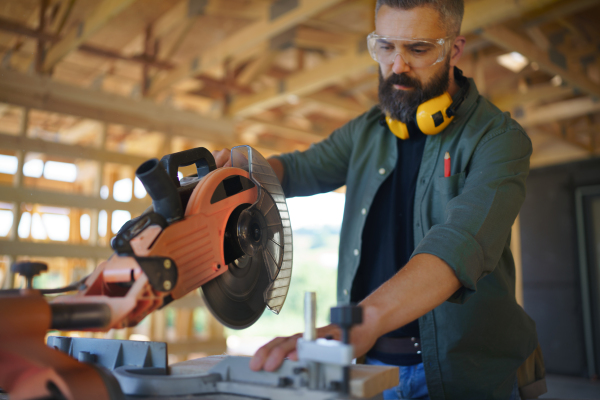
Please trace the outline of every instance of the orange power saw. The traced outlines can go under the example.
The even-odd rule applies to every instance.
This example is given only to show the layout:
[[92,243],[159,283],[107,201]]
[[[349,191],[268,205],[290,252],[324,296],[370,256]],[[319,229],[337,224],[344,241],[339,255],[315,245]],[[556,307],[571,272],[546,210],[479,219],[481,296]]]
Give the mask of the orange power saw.
[[[267,161],[255,150],[248,146],[238,146],[231,150],[232,167],[217,169],[212,154],[205,148],[192,149],[145,162],[137,169],[136,174],[152,199],[153,208],[124,225],[111,243],[115,253],[88,276],[76,294],[60,296],[49,302],[41,295],[73,290],[72,286],[60,289],[38,290],[0,290],[0,386],[16,399],[45,396],[53,391],[50,383],[69,398],[105,399],[115,397],[104,391],[116,385],[108,376],[93,366],[81,363],[44,345],[43,339],[47,329],[70,330],[103,330],[134,326],[151,312],[201,287],[205,303],[215,317],[226,326],[239,329],[253,325],[267,307],[277,314],[282,309],[289,288],[292,264],[292,234],[286,201],[277,177]],[[177,176],[179,166],[196,165],[198,175],[184,178],[180,182]],[[41,269],[39,263],[21,263],[31,276]],[[99,389],[91,396],[89,389],[92,382]]]

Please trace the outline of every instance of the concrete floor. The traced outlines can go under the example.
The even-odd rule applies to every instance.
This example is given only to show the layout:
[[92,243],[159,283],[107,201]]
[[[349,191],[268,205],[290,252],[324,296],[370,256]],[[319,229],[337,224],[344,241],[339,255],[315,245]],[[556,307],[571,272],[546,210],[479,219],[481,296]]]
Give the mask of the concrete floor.
[[590,381],[589,379],[558,375],[548,375],[546,376],[548,392],[539,398],[543,399],[596,400],[600,400],[600,381]]

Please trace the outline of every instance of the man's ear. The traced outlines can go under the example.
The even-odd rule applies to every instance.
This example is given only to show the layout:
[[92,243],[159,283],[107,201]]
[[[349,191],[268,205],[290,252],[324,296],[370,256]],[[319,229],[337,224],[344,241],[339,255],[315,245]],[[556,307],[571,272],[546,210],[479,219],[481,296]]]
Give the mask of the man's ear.
[[466,43],[466,38],[463,36],[457,36],[454,40],[453,44],[452,44],[450,64],[451,67],[455,66],[458,62],[463,54],[465,45]]

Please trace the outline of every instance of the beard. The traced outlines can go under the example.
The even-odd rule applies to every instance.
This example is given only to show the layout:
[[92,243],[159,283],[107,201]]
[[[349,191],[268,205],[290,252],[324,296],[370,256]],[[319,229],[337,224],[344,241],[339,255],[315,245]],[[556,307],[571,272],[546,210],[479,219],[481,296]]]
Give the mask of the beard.
[[[450,58],[448,57],[444,62],[443,68],[431,78],[430,82],[424,86],[420,80],[408,76],[403,73],[398,75],[394,73],[385,80],[379,67],[379,88],[378,95],[381,109],[384,113],[394,119],[405,123],[414,118],[419,105],[433,98],[440,96],[448,90],[449,84]],[[398,90],[393,87],[394,84],[413,88],[409,90]]]

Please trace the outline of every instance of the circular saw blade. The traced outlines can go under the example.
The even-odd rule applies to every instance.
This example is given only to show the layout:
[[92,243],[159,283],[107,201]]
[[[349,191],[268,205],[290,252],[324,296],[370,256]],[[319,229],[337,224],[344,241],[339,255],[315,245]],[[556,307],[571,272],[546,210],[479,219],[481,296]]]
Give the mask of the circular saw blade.
[[264,300],[264,292],[270,284],[267,270],[261,257],[252,257],[246,255],[228,264],[228,271],[203,285],[202,290],[205,303],[215,318],[225,326],[235,329],[243,329],[249,327],[260,318],[266,307]]
[[277,271],[283,260],[283,226],[277,210],[277,206],[270,194],[263,190],[254,204],[249,207],[239,207],[231,214],[226,227],[226,239],[234,236],[233,242],[239,246],[243,256],[228,264],[228,270],[224,273],[202,286],[203,293],[205,302],[214,316],[223,324],[233,329],[243,329],[253,324],[262,314],[267,304],[265,297],[271,287]]
[[262,314],[266,306],[277,315],[283,306],[288,290],[291,278],[292,258],[292,232],[284,194],[278,179],[267,161],[257,152],[248,146],[239,146],[232,149],[231,156],[232,166],[249,172],[250,179],[257,187],[257,200],[250,206],[238,207],[231,215],[227,224],[225,236],[226,246],[230,246],[226,254],[235,254],[236,260],[228,265],[228,269],[225,273],[203,285],[202,289],[205,302],[212,313],[222,324],[235,329],[243,329],[253,324]]

